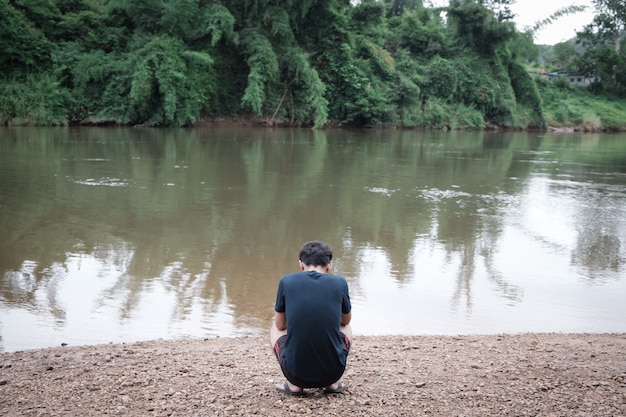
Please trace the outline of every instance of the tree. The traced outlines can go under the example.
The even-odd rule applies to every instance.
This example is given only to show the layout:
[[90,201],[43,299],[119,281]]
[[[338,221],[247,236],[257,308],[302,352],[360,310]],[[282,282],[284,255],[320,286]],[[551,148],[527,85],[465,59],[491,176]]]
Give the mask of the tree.
[[15,75],[21,76],[29,71],[36,70],[41,67],[47,67],[51,62],[51,56],[55,46],[47,39],[44,33],[28,20],[24,13],[14,7],[6,0],[0,0],[0,67],[3,68],[4,76]]
[[515,25],[511,22],[501,21],[496,18],[493,12],[485,7],[481,4],[471,0],[451,0],[448,12],[448,16],[455,30],[459,42],[468,46],[481,55],[488,58],[493,56],[496,50],[514,37],[515,33]]
[[392,32],[389,41],[392,50],[401,49],[407,49],[412,55],[412,59],[423,60],[430,59],[438,55],[445,55],[450,48],[445,28],[440,17],[431,12],[430,10],[422,8],[417,8],[405,11],[401,18],[391,19],[389,23]]
[[514,0],[480,0],[479,2],[488,9],[492,10],[495,15],[499,21],[513,20],[514,15],[510,8],[513,5],[518,1]]
[[[448,7],[428,8],[419,0],[113,0],[0,0],[0,64],[5,71],[0,76],[0,91],[5,92],[0,104],[1,119],[43,123],[84,122],[184,126],[202,118],[255,115],[265,122],[321,127],[329,121],[356,125],[399,124],[438,127],[470,126],[480,127],[487,123],[519,127],[533,117],[532,123],[541,123],[541,102],[523,64],[537,54],[530,32],[516,32],[510,7],[516,0],[451,0]],[[587,55],[584,68],[601,75],[605,87],[621,88],[624,59],[603,41]],[[607,35],[609,18],[602,17],[590,33],[595,41]],[[597,0],[611,11],[622,11],[619,1]],[[559,52],[559,62],[565,65],[568,51]],[[574,5],[567,12],[578,10]]]
[[539,49],[536,44],[535,44],[531,33],[526,31],[527,32],[518,32],[514,40],[510,43],[509,47],[513,59],[519,60],[528,63],[536,62],[539,55]]
[[559,43],[553,46],[551,53],[552,60],[551,64],[564,71],[571,70],[575,70],[571,66],[575,59],[578,54],[572,42],[568,42]]
[[20,10],[30,22],[45,33],[52,34],[54,29],[61,17],[60,11],[53,0],[11,0],[10,2],[16,10]]
[[293,122],[297,119],[297,124],[309,124],[319,127],[326,123],[328,113],[325,95],[326,90],[317,68],[312,62],[312,57],[319,53],[320,41],[314,41],[320,31],[326,28],[326,36],[333,30],[333,16],[337,15],[345,2],[341,0],[331,1],[314,0],[298,1],[263,0],[239,1],[232,0],[223,2],[235,19],[235,45],[244,65],[248,68],[243,96],[240,103],[243,110],[251,112],[273,123],[277,120]]
[[578,41],[587,48],[583,55],[577,61],[580,71],[589,76],[595,77],[598,81],[594,87],[597,90],[601,90],[622,96],[626,95],[626,59],[621,50],[621,43],[626,34],[626,3],[622,0],[594,0],[594,5],[597,13],[592,22],[583,31],[578,33]]
[[611,39],[614,43],[615,53],[619,55],[621,50],[621,43],[626,33],[626,3],[622,0],[594,0],[594,5],[596,9],[597,13],[592,24],[597,29],[598,37]]
[[596,80],[592,85],[592,89],[599,93],[605,93],[622,97],[626,96],[626,58],[622,55],[618,55],[613,48],[606,45],[601,45],[597,47],[588,49],[580,56],[576,59],[575,64],[579,71],[581,73]]
[[193,123],[199,114],[202,106],[207,100],[207,96],[214,87],[209,84],[210,77],[198,75],[209,73],[213,61],[207,54],[187,50],[183,42],[176,38],[163,36],[153,38],[140,49],[135,52],[133,58],[129,60],[133,72],[130,85],[128,114],[131,122],[160,126],[183,126]]

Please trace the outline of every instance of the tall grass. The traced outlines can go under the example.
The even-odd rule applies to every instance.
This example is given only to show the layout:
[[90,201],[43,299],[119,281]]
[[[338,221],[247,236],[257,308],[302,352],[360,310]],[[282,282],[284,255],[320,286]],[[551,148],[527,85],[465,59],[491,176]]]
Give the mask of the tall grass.
[[543,110],[547,125],[557,127],[571,127],[583,130],[626,130],[626,103],[622,100],[610,97],[593,95],[587,88],[578,86],[570,85],[568,80],[549,81],[538,79],[537,82],[543,102]]

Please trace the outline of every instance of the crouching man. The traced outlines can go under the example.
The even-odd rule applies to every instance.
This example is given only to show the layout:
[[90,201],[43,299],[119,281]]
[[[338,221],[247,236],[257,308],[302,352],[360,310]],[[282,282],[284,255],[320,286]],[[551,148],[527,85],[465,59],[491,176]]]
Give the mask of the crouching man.
[[332,262],[332,250],[322,241],[312,241],[304,244],[299,254],[299,263],[300,271],[283,276],[279,283],[276,297],[274,322],[270,330],[270,340],[286,381],[275,388],[279,391],[291,395],[304,395],[304,388],[323,388],[325,394],[340,393],[346,389],[346,385],[340,381],[345,369],[352,338],[352,333],[349,324],[351,320],[351,306],[347,282],[344,277],[331,275]]

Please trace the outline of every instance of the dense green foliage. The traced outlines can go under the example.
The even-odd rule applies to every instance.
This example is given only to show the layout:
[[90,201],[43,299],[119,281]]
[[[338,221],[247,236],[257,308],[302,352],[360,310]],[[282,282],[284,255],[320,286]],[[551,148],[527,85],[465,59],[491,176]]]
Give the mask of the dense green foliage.
[[596,14],[593,21],[586,27],[584,31],[578,34],[578,41],[585,49],[582,54],[577,54],[575,64],[583,73],[597,77],[601,82],[594,84],[594,91],[606,93],[620,97],[626,97],[626,57],[622,45],[626,40],[626,3],[622,0],[594,0]]
[[[203,119],[230,117],[252,117],[269,124],[321,127],[329,123],[365,126],[387,124],[441,128],[483,128],[489,125],[519,128],[545,125],[541,93],[523,65],[532,47],[527,34],[516,32],[508,6],[512,0],[454,0],[444,9],[425,8],[420,1],[274,0],[217,1],[201,0],[0,0],[0,122],[49,125],[75,123],[118,124],[158,126],[191,126]],[[625,61],[618,53],[612,63]]]
[[599,96],[588,90],[572,86],[567,79],[560,79],[549,81],[542,79],[538,79],[537,84],[543,99],[543,105],[545,118],[548,125],[556,127],[569,127],[574,126],[589,130],[603,129],[608,130],[623,130],[626,126],[626,101],[620,99],[603,96]]

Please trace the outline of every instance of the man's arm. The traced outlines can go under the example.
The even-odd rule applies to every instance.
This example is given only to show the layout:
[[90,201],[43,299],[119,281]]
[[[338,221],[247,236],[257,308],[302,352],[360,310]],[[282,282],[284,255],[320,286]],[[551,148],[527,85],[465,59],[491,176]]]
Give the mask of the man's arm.
[[346,314],[342,313],[341,320],[341,322],[340,322],[342,326],[345,326],[349,324],[351,320],[351,312],[350,312]]
[[285,330],[287,327],[286,313],[284,312],[275,312],[274,322],[278,330]]

